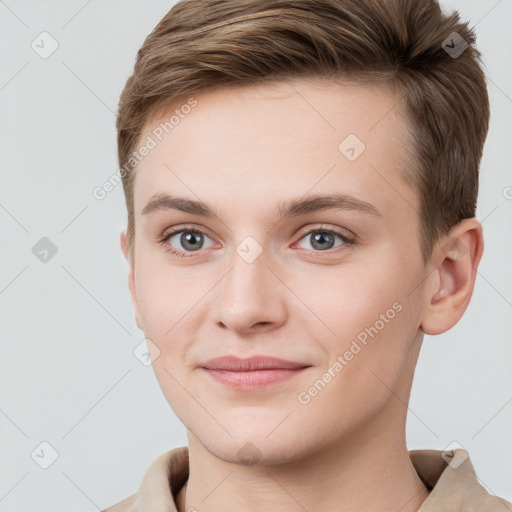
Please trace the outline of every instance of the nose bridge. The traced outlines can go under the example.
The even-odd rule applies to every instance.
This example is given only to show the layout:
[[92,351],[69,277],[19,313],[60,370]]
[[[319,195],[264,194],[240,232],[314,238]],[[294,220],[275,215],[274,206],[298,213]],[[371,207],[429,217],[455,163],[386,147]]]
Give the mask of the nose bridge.
[[275,323],[283,311],[281,301],[282,297],[277,293],[278,284],[275,277],[268,267],[269,261],[268,252],[252,237],[247,237],[235,248],[229,263],[229,270],[222,281],[217,298],[217,320],[229,327],[240,330],[246,330],[259,323]]

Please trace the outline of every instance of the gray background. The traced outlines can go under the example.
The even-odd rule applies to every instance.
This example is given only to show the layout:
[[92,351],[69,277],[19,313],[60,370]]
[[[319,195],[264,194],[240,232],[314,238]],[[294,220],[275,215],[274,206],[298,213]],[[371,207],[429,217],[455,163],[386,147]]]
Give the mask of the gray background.
[[[0,1],[1,74],[0,78],[1,138],[2,144],[0,202],[0,323],[1,327],[0,486],[0,512],[73,510],[86,512],[105,508],[135,492],[148,465],[161,453],[186,443],[185,430],[166,403],[150,366],[146,367],[131,352],[145,337],[135,324],[127,284],[127,265],[119,247],[119,232],[125,227],[126,215],[121,185],[100,202],[91,193],[116,171],[115,113],[119,94],[132,68],[136,53],[145,37],[172,6],[173,1],[44,1]],[[484,54],[493,116],[482,165],[478,218],[483,222],[486,245],[472,301],[461,322],[445,335],[425,338],[411,397],[407,434],[409,448],[443,449],[454,440],[468,450],[482,484],[491,492],[512,501],[512,199],[512,159],[510,149],[512,106],[512,31],[512,0],[442,1],[444,7],[456,8],[477,28],[478,46]],[[42,31],[48,31],[60,46],[45,60],[30,45]],[[31,249],[43,237],[48,237],[59,251],[45,263],[36,258]],[[34,449],[47,463],[52,450],[39,446],[45,440],[58,452],[58,459],[44,470],[30,457]]]

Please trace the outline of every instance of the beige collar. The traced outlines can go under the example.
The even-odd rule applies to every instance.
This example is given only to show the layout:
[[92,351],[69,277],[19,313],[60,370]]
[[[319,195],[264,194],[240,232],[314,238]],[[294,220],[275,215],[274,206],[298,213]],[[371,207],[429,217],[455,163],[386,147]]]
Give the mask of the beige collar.
[[[478,480],[467,452],[461,449],[453,450],[453,456],[450,460],[445,452],[446,461],[442,456],[443,452],[436,450],[413,450],[409,452],[412,463],[421,479],[431,492],[417,512],[512,512],[512,504],[488,493]],[[189,470],[188,447],[180,447],[164,453],[154,460],[145,473],[137,493],[103,512],[177,512],[175,497],[188,478]]]

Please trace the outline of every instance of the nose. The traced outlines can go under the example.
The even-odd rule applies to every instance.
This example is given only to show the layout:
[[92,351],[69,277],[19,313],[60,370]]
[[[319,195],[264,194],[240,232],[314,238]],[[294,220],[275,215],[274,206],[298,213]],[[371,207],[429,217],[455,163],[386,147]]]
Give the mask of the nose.
[[275,276],[276,272],[274,268],[269,268],[269,258],[264,250],[253,262],[234,251],[229,270],[217,288],[217,294],[215,308],[216,321],[222,328],[231,330],[240,335],[244,335],[276,329],[286,321],[286,297],[282,281]]

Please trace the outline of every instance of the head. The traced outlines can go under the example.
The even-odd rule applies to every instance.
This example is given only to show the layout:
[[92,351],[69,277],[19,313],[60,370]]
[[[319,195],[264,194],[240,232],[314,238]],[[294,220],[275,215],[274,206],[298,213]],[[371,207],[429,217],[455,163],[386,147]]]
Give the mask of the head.
[[[121,235],[122,250],[130,263],[129,283],[137,322],[157,352],[153,367],[166,398],[184,424],[212,453],[232,461],[246,442],[253,442],[264,460],[275,463],[340,443],[356,433],[394,422],[401,426],[423,334],[440,334],[453,326],[462,316],[471,297],[477,267],[483,251],[482,228],[475,218],[479,165],[489,121],[489,102],[473,31],[454,14],[443,14],[436,1],[282,0],[243,2],[236,0],[185,0],[175,5],[144,42],[121,97],[117,124],[119,157],[128,213],[127,231]],[[244,357],[267,355],[301,363],[306,367],[290,379],[259,389],[239,391],[219,383],[202,367],[208,359],[228,354]],[[461,49],[462,39],[468,46],[457,57],[450,49]]]

